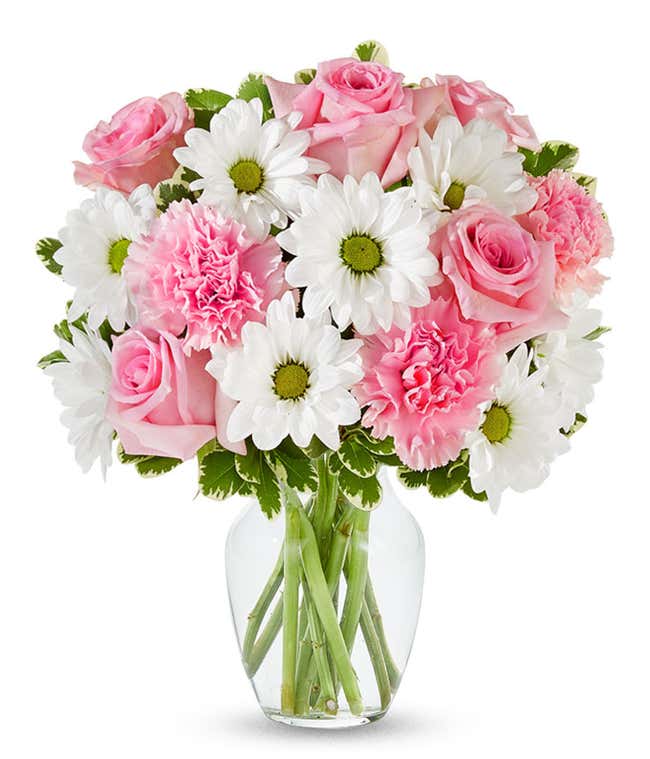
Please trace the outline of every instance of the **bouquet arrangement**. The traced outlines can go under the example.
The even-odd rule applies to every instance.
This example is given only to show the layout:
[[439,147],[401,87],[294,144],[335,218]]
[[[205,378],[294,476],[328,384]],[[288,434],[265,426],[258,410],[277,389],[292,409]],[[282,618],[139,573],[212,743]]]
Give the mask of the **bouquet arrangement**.
[[[281,715],[335,716],[345,698],[350,714],[361,715],[366,708],[351,658],[358,627],[362,627],[384,710],[399,680],[366,566],[369,513],[383,499],[378,469],[393,466],[405,487],[425,487],[436,499],[459,491],[496,509],[504,491],[537,487],[582,423],[602,368],[600,314],[587,305],[605,280],[596,265],[613,250],[610,228],[595,195],[595,179],[575,171],[578,148],[558,141],[540,144],[527,118],[515,114],[510,102],[481,83],[443,75],[411,85],[389,67],[383,47],[373,42],[361,44],[352,56],[298,71],[293,83],[251,73],[234,96],[206,88],[139,99],[87,134],[83,146],[89,161],[75,163],[75,180],[93,193],[69,215],[58,237],[40,240],[37,251],[46,267],[74,289],[64,318],[55,328],[60,347],[40,360],[66,410],[62,417],[84,471],[98,459],[104,473],[114,457],[146,476],[162,475],[189,459],[197,459],[200,492],[215,499],[250,494],[268,517],[284,510],[284,543],[276,566],[249,619],[241,651],[252,678],[282,629]],[[337,600],[342,576],[347,589],[339,621]]]

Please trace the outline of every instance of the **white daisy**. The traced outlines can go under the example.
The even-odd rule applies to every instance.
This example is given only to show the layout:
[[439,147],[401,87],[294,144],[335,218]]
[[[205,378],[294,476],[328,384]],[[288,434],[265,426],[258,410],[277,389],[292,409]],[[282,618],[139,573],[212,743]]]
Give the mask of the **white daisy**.
[[249,102],[237,99],[232,100],[217,114],[212,117],[209,131],[197,128],[189,129],[185,136],[187,147],[177,148],[173,153],[178,162],[198,173],[201,178],[190,183],[191,190],[201,190],[200,203],[218,207],[223,213],[245,223],[251,233],[261,239],[269,233],[270,224],[283,229],[287,224],[287,216],[293,217],[298,207],[298,196],[301,189],[314,183],[311,176],[327,170],[329,166],[322,161],[303,156],[310,143],[309,132],[295,130],[303,115],[299,113],[293,113],[282,119],[271,119],[262,124],[263,106],[257,97]]
[[441,282],[437,258],[429,251],[429,228],[416,204],[410,187],[384,193],[377,175],[369,172],[358,184],[352,176],[346,176],[342,183],[330,175],[320,176],[316,190],[300,193],[301,214],[288,230],[277,236],[280,245],[295,256],[286,269],[286,279],[293,287],[306,287],[302,305],[306,316],[314,318],[330,310],[340,331],[352,323],[361,334],[373,333],[379,327],[387,331],[394,321],[402,327],[408,324],[410,307],[425,306],[430,300],[430,287]]
[[479,428],[468,436],[466,443],[469,453],[470,476],[473,489],[477,492],[486,492],[492,509],[496,512],[500,502],[502,492],[508,487],[520,492],[536,487],[548,476],[550,462],[558,455],[569,449],[568,439],[559,431],[559,399],[556,393],[544,389],[545,370],[539,370],[529,373],[532,356],[525,345],[520,345],[512,355],[503,372],[494,400],[485,410]]
[[570,321],[566,330],[553,332],[536,339],[533,344],[535,365],[546,370],[544,384],[545,388],[559,395],[561,403],[560,422],[562,429],[569,431],[578,413],[584,414],[586,407],[594,398],[594,385],[602,379],[603,359],[600,352],[602,344],[587,337],[596,331],[601,323],[601,312],[595,309],[580,308],[570,315]]
[[112,459],[113,426],[106,420],[106,408],[111,379],[111,352],[104,340],[91,330],[85,333],[74,327],[70,327],[73,343],[60,339],[60,349],[67,360],[51,364],[43,371],[52,378],[55,395],[66,408],[61,417],[62,422],[69,430],[69,441],[75,448],[75,457],[84,472],[88,472],[95,460],[99,459],[104,477]]
[[507,215],[520,214],[530,209],[536,201],[538,193],[528,185],[522,169],[523,155],[507,149],[508,138],[506,133],[487,120],[477,119],[470,121],[463,127],[456,117],[448,116],[441,119],[432,137],[421,129],[417,147],[412,148],[407,159],[418,204],[435,215],[485,201]]
[[255,445],[262,450],[273,450],[288,434],[298,446],[305,447],[315,435],[328,447],[335,449],[339,447],[339,425],[353,424],[360,418],[359,405],[348,390],[364,376],[357,353],[362,343],[358,340],[343,340],[337,329],[329,323],[329,318],[311,319],[295,317],[295,300],[290,292],[268,306],[266,325],[250,322],[243,327],[241,346],[235,348],[218,345],[212,348],[213,359],[205,367],[218,381],[224,393],[238,402],[228,421],[226,432],[228,439],[234,443],[251,436]]
[[94,330],[107,318],[113,330],[122,331],[126,323],[133,324],[136,314],[122,271],[130,243],[145,234],[156,213],[156,206],[152,190],[148,185],[141,185],[127,198],[120,192],[102,187],[96,191],[93,198],[84,201],[78,209],[67,214],[66,225],[58,234],[63,245],[55,254],[55,260],[63,266],[62,278],[76,289],[68,314],[70,321],[76,320],[88,310],[88,325]]

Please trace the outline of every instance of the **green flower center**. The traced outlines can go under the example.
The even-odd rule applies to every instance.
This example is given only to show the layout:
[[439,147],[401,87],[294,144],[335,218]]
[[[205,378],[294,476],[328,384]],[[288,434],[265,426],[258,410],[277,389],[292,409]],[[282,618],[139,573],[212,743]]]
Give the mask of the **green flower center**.
[[465,196],[465,188],[460,182],[452,182],[444,196],[443,201],[448,208],[455,211],[461,207]]
[[239,193],[254,193],[259,190],[263,183],[263,171],[256,161],[250,160],[242,160],[230,167],[229,175]]
[[273,377],[274,390],[277,396],[284,400],[295,400],[301,398],[305,393],[309,385],[309,373],[306,368],[301,363],[290,362],[278,367]]
[[352,235],[343,241],[341,245],[340,252],[341,257],[347,266],[354,272],[359,274],[370,273],[374,271],[381,265],[383,258],[380,244],[376,241],[366,235]]
[[126,239],[121,239],[111,244],[108,254],[108,262],[110,267],[115,274],[121,273],[125,261],[128,256],[128,249],[131,241]]
[[487,413],[481,428],[484,435],[491,443],[496,443],[501,442],[507,438],[510,432],[512,424],[512,417],[507,409],[498,405],[493,405]]

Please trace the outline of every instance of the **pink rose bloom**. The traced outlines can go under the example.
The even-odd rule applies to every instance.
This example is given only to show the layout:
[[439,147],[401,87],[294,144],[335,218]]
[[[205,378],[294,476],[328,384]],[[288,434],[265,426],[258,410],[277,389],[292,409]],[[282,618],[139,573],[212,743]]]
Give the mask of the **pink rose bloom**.
[[530,184],[538,191],[538,202],[528,213],[517,219],[538,240],[552,242],[557,264],[555,278],[556,297],[564,304],[569,303],[574,292],[579,289],[590,295],[597,294],[606,278],[594,268],[598,261],[612,254],[613,242],[610,226],[603,216],[602,207],[569,173],[554,169],[547,177],[530,178]]
[[361,353],[366,376],[353,390],[361,406],[368,406],[361,422],[379,438],[394,437],[397,454],[406,465],[417,470],[437,468],[457,458],[464,445],[466,433],[477,428],[481,418],[480,404],[493,397],[493,387],[500,374],[501,354],[496,351],[496,342],[492,330],[481,324],[464,320],[454,299],[437,298],[423,308],[412,310],[412,323],[406,331],[394,326],[389,333],[381,332],[367,339]]
[[534,151],[539,150],[540,145],[535,133],[527,117],[514,114],[514,108],[503,96],[491,90],[482,81],[468,82],[457,76],[448,76],[436,75],[436,83],[445,88],[447,102],[452,114],[456,115],[463,125],[476,118],[485,119],[493,123],[507,134],[514,145],[524,147]]
[[330,172],[340,179],[349,174],[359,181],[368,172],[376,172],[385,188],[405,177],[408,171],[406,159],[409,151],[417,142],[418,129],[430,121],[443,98],[444,88],[433,86],[421,88],[407,88],[402,85],[403,76],[378,63],[346,58],[318,64],[316,78],[308,85],[287,83],[266,78],[276,117],[281,117],[296,110],[304,114],[299,127],[309,131],[312,143],[307,155],[326,161],[330,166]]
[[87,164],[76,161],[74,177],[76,183],[91,187],[102,185],[127,193],[144,183],[153,187],[157,183],[172,176],[178,165],[173,156],[174,148],[184,144],[184,134],[193,124],[193,117],[182,96],[177,93],[171,93],[159,98],[144,97],[124,107],[111,118],[110,123],[101,121],[84,139],[83,148],[91,162]]
[[216,383],[204,368],[210,357],[209,351],[195,352],[189,357],[185,355],[181,341],[166,332],[150,337],[136,329],[130,329],[114,340],[112,355],[112,379],[106,416],[113,424],[126,453],[134,455],[157,455],[185,460],[193,456],[199,448],[216,436],[214,403]]
[[440,260],[441,268],[454,290],[463,316],[492,325],[499,336],[502,349],[507,350],[530,338],[565,325],[566,317],[553,302],[555,259],[552,243],[537,241],[514,220],[485,205],[475,205],[454,213],[448,222],[431,237],[431,248]]
[[185,350],[202,350],[220,341],[231,344],[238,340],[242,326],[248,321],[263,321],[268,303],[283,293],[285,288],[281,249],[272,236],[260,243],[249,235],[242,224],[221,215],[213,208],[185,200],[171,204],[166,212],[153,222],[149,235],[131,244],[123,271],[135,301],[141,325],[178,335],[185,331]]

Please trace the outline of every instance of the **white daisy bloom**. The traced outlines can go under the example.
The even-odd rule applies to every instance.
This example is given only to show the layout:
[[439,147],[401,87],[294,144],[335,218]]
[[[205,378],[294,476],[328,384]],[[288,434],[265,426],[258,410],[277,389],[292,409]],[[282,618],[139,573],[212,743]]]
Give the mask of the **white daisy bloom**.
[[271,302],[267,314],[266,324],[247,322],[242,331],[241,346],[229,347],[219,344],[212,348],[213,359],[205,367],[217,380],[226,395],[238,402],[228,420],[226,435],[233,444],[251,436],[256,447],[262,450],[271,450],[289,435],[297,446],[305,447],[315,435],[332,450],[339,447],[339,426],[355,423],[360,417],[359,405],[350,392],[350,387],[362,378],[361,360],[357,353],[362,344],[360,340],[344,340],[328,318],[312,319],[296,317],[294,296],[288,292],[282,299]]
[[594,398],[594,385],[602,379],[603,363],[601,352],[602,344],[587,337],[597,330],[601,323],[601,312],[595,309],[581,308],[572,313],[567,329],[549,333],[535,340],[533,345],[535,365],[546,370],[544,385],[547,390],[557,393],[561,402],[560,426],[568,431],[573,424],[578,413],[584,414],[586,407]]
[[103,187],[96,190],[93,198],[84,201],[78,209],[67,214],[66,227],[60,231],[59,237],[63,245],[55,254],[55,260],[63,266],[62,278],[76,289],[68,314],[70,322],[76,320],[87,311],[89,328],[96,329],[107,318],[113,330],[122,331],[126,324],[134,324],[136,313],[122,271],[130,243],[147,233],[150,224],[156,213],[156,205],[151,187],[142,184],[127,198],[120,192]]
[[438,261],[429,249],[429,226],[424,220],[409,187],[385,193],[376,174],[368,172],[359,183],[348,175],[342,183],[330,175],[321,176],[314,191],[300,193],[301,213],[292,226],[277,237],[281,246],[296,257],[287,265],[286,278],[293,287],[306,287],[302,304],[306,317],[315,318],[330,310],[338,328],[343,330],[352,323],[360,334],[370,334],[380,327],[387,331],[394,322],[404,327],[409,323],[409,308],[424,306],[430,301],[430,287],[441,282]]
[[231,100],[220,112],[212,117],[209,131],[197,128],[189,129],[185,136],[187,147],[176,148],[173,155],[179,163],[198,173],[201,178],[190,183],[191,190],[201,190],[200,203],[215,206],[223,213],[244,223],[253,235],[261,239],[269,233],[270,224],[283,229],[298,209],[299,190],[314,183],[311,175],[319,174],[329,168],[326,163],[303,155],[311,143],[308,131],[295,129],[303,116],[296,111],[281,119],[270,119],[262,124],[263,106],[257,97],[248,102],[238,99]]
[[106,420],[106,409],[111,379],[111,352],[105,341],[90,329],[85,333],[74,327],[70,327],[73,343],[60,339],[60,349],[67,360],[51,364],[43,371],[52,378],[55,395],[66,408],[61,417],[62,422],[69,430],[69,441],[75,448],[75,457],[84,472],[89,471],[95,460],[99,459],[104,477],[112,459],[113,426]]
[[477,119],[470,121],[463,127],[455,116],[447,116],[441,119],[432,137],[421,129],[417,147],[412,148],[407,159],[417,200],[421,208],[429,210],[434,216],[484,201],[507,215],[522,214],[536,203],[537,193],[528,183],[522,169],[523,155],[507,149],[508,138],[506,133],[487,120]]
[[478,429],[468,435],[466,443],[469,453],[469,467],[472,486],[475,491],[487,493],[492,510],[496,512],[503,492],[508,487],[520,492],[537,487],[548,475],[550,462],[558,455],[569,449],[568,439],[559,431],[559,399],[557,394],[546,389],[543,384],[546,376],[544,369],[529,373],[532,356],[525,345],[519,345],[505,367],[493,402],[487,405]]

